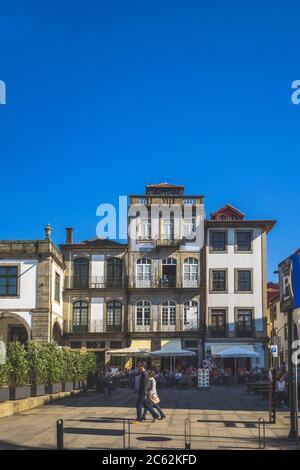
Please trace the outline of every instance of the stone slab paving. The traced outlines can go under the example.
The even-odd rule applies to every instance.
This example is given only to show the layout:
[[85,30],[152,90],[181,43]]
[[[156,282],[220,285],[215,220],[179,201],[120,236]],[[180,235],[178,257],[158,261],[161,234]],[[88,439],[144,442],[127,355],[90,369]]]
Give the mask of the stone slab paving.
[[[144,423],[131,425],[131,435],[130,440],[131,448],[146,449],[184,449],[184,435],[185,419],[190,417],[192,434],[192,449],[258,449],[258,430],[257,421],[260,416],[268,422],[267,402],[258,395],[249,394],[244,386],[226,387],[217,386],[207,390],[188,390],[164,389],[160,391],[161,403],[167,416],[166,420],[151,423],[150,418]],[[43,449],[56,448],[56,420],[61,417],[64,421],[64,437],[65,447],[69,449],[100,449],[123,448],[123,419],[134,420],[136,395],[131,389],[117,389],[110,395],[97,394],[91,391],[88,396],[70,397],[48,405],[0,420],[0,449]],[[288,409],[277,413],[277,421],[275,425],[266,424],[266,449],[300,449],[287,440],[289,421]],[[128,445],[128,435],[126,435],[126,445]]]

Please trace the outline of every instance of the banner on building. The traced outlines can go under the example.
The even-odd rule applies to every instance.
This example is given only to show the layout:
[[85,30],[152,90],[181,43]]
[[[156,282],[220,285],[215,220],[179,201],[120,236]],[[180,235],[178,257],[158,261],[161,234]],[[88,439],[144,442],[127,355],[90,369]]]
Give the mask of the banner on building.
[[298,308],[300,308],[300,255],[294,254],[279,264],[279,271],[280,293],[280,301],[281,311],[284,312]]

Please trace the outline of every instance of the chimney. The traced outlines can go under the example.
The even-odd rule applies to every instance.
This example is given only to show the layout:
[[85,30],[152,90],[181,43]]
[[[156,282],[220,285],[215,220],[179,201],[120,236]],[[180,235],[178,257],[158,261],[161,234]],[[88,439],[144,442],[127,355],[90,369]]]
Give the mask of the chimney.
[[73,244],[73,228],[69,227],[67,228],[66,229],[66,244]]
[[49,240],[51,239],[51,235],[52,229],[51,225],[48,223],[44,229],[45,231],[45,237],[48,241]]

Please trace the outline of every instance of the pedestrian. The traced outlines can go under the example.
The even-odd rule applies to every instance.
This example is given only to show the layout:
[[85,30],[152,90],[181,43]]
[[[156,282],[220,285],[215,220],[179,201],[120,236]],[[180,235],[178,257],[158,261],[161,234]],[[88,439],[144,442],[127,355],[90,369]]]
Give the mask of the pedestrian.
[[277,392],[278,400],[280,405],[285,405],[286,397],[286,383],[284,377],[285,376],[281,376],[277,382]]
[[[153,409],[157,410],[160,416],[160,420],[165,419],[166,417],[165,413],[163,411],[160,406],[160,400],[157,392],[155,376],[155,372],[153,370],[149,375],[148,387],[148,391],[147,395],[148,401],[152,406]],[[145,406],[144,411],[142,418],[143,421],[146,420],[147,410],[148,412],[147,407],[146,408]]]
[[152,416],[154,421],[159,419],[159,415],[155,412],[152,406],[148,401],[147,393],[148,389],[148,383],[149,377],[147,372],[145,368],[145,364],[143,362],[139,362],[138,365],[139,374],[140,374],[139,378],[138,395],[136,407],[137,413],[137,420],[134,422],[142,422],[142,414],[144,407],[150,412]]

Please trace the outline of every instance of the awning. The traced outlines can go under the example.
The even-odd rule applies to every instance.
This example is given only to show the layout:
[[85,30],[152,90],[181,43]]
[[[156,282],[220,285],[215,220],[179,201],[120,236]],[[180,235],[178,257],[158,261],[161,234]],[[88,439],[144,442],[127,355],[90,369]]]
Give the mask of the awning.
[[155,356],[163,357],[170,356],[172,357],[177,356],[192,356],[196,354],[197,353],[187,350],[181,348],[181,339],[179,338],[174,338],[172,339],[166,340],[162,340],[161,343],[161,349],[156,351],[150,352],[150,356],[156,357]]
[[111,355],[118,356],[141,356],[145,355],[150,352],[151,348],[151,340],[132,340],[131,342],[131,346],[126,348],[118,349],[111,349],[107,350],[107,353]]
[[241,358],[248,357],[256,357],[260,355],[255,352],[252,345],[244,344],[236,344],[230,343],[232,344],[211,344],[211,355],[215,357]]

